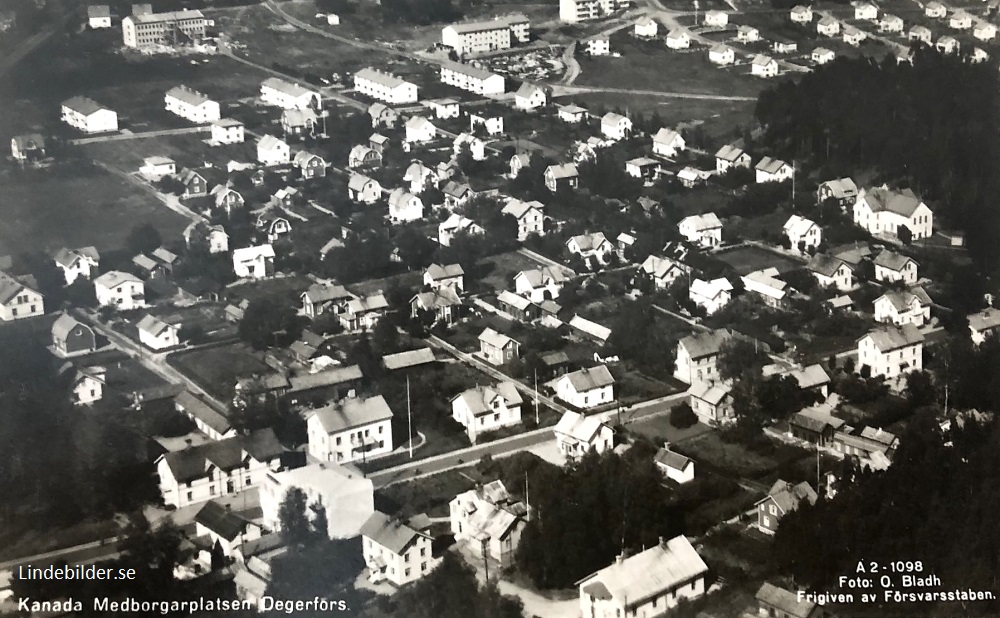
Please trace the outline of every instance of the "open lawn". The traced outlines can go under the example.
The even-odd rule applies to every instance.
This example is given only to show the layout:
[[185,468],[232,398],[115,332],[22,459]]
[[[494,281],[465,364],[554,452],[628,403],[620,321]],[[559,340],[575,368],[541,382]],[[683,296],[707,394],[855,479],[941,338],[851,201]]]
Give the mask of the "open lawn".
[[801,267],[802,263],[784,255],[755,246],[742,246],[734,249],[722,251],[714,255],[716,258],[732,266],[741,276],[754,271],[771,267],[777,268],[780,274]]
[[128,173],[136,172],[146,158],[153,156],[165,156],[176,161],[178,171],[185,167],[200,168],[207,162],[224,171],[229,160],[252,161],[256,159],[255,146],[253,140],[240,144],[212,147],[204,142],[210,137],[206,132],[197,134],[169,135],[123,141],[111,141],[86,144],[80,147],[86,155]]
[[425,478],[378,489],[376,493],[377,508],[381,507],[386,513],[394,513],[404,510],[410,514],[425,513],[431,517],[447,517],[449,513],[449,503],[457,495],[475,487],[482,479],[473,466],[468,468],[451,470],[430,476]]
[[233,343],[224,345],[175,354],[168,357],[168,362],[196,382],[214,396],[226,401],[232,397],[236,380],[257,373],[265,373],[270,371],[269,367],[243,343]]
[[303,275],[282,276],[259,281],[249,281],[237,283],[228,289],[227,296],[231,302],[238,302],[238,299],[248,299],[252,301],[259,298],[276,297],[286,299],[296,305],[299,305],[299,295],[313,283],[311,279]]
[[236,325],[226,320],[224,313],[224,305],[220,303],[203,303],[184,307],[160,306],[153,308],[150,312],[165,321],[181,325],[183,330],[199,329],[211,339],[222,340],[235,337],[237,333]]
[[674,445],[696,437],[713,430],[701,422],[687,428],[681,429],[670,424],[669,414],[652,417],[637,421],[629,425],[629,429],[658,443],[664,440]]
[[187,219],[171,211],[150,195],[124,180],[85,163],[73,163],[40,170],[7,171],[0,174],[3,198],[0,208],[3,224],[0,228],[0,254],[16,255],[21,253],[41,251],[51,253],[62,247],[96,246],[101,252],[123,248],[129,231],[138,224],[152,224],[164,238],[176,238],[188,223]]
[[724,474],[746,478],[759,478],[774,470],[784,462],[799,460],[808,453],[803,449],[785,444],[763,443],[759,450],[753,450],[746,445],[724,441],[717,432],[707,432],[677,445],[678,452],[690,457],[702,465],[718,471]]
[[477,273],[472,274],[479,278],[479,284],[484,288],[491,289],[498,292],[507,289],[513,289],[513,278],[519,271],[539,268],[545,265],[516,251],[511,252],[491,256],[480,261],[477,265]]

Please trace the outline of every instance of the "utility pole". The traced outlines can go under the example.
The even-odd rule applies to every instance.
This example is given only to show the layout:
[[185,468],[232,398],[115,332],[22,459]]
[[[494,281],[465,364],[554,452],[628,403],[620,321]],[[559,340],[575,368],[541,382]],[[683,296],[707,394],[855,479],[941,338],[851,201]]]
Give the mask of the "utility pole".
[[698,16],[699,4],[698,0],[694,0],[693,5],[694,5],[695,13],[695,18],[694,22],[697,27],[698,23]]
[[537,367],[534,371],[534,402],[535,414],[536,428],[540,423],[539,418],[538,395],[537,372]]
[[408,439],[409,449],[409,456],[411,460],[413,456],[413,443],[412,420],[411,408],[409,375],[407,375],[407,405],[408,425],[409,441]]
[[792,208],[794,209],[795,204],[796,182],[795,165],[795,161],[793,158],[792,165]]
[[485,575],[486,585],[489,586],[489,567],[488,544],[488,538],[484,538],[481,542],[482,551],[483,555],[485,570]]

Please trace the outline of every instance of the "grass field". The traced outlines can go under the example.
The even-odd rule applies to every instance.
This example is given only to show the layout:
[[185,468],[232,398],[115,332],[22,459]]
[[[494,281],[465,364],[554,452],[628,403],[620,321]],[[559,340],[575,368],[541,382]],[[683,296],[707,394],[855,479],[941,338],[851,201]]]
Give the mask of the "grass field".
[[758,478],[766,475],[776,469],[783,463],[797,460],[808,454],[805,450],[790,445],[769,443],[766,452],[753,450],[743,444],[726,442],[715,432],[707,432],[677,445],[679,452],[715,469],[719,472],[744,478]]
[[232,397],[236,380],[254,373],[265,373],[270,371],[269,367],[252,352],[244,343],[235,343],[177,354],[169,356],[169,362],[204,388],[214,396],[226,400]]
[[257,157],[253,140],[244,143],[214,147],[208,146],[203,140],[208,138],[209,134],[168,135],[123,141],[98,142],[84,145],[80,147],[86,155],[126,172],[135,172],[142,164],[144,159],[151,156],[163,156],[171,158],[176,162],[178,171],[185,167],[200,168],[207,162],[211,162],[216,168],[224,169],[229,160],[252,161]]
[[669,415],[663,415],[637,421],[629,425],[630,430],[654,440],[665,439],[673,444],[676,444],[712,431],[709,426],[699,423],[687,428],[680,429],[670,424]]
[[376,493],[376,499],[381,507],[392,513],[404,511],[410,514],[425,513],[431,517],[446,517],[449,513],[449,503],[457,495],[475,487],[476,483],[483,480],[473,467],[462,469],[450,470],[421,479],[378,489]]
[[477,266],[479,282],[482,287],[499,291],[513,288],[513,278],[519,271],[539,268],[545,265],[531,258],[514,251],[500,254],[483,259]]
[[732,266],[741,276],[754,271],[771,267],[777,268],[779,272],[786,272],[800,267],[801,263],[772,251],[752,246],[744,246],[731,250],[721,252],[715,255],[716,258]]
[[260,281],[250,281],[231,287],[228,292],[230,303],[238,299],[247,299],[251,300],[268,297],[279,297],[287,300],[295,305],[299,305],[299,295],[312,284],[312,280],[302,275],[292,275],[294,276],[273,278]]
[[0,175],[4,198],[0,206],[0,214],[4,223],[0,228],[0,254],[14,254],[40,251],[52,253],[62,247],[96,246],[100,251],[123,249],[128,232],[135,226],[147,223],[156,227],[164,238],[176,238],[188,223],[187,219],[171,211],[150,195],[121,178],[109,174],[88,164],[74,163],[43,170],[8,171]]

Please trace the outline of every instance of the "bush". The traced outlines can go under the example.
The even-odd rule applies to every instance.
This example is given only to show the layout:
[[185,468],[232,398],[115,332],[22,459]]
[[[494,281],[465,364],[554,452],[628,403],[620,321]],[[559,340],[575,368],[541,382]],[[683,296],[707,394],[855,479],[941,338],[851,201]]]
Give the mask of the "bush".
[[698,418],[688,403],[684,402],[673,407],[670,416],[670,424],[679,429],[684,429],[693,426],[698,423]]

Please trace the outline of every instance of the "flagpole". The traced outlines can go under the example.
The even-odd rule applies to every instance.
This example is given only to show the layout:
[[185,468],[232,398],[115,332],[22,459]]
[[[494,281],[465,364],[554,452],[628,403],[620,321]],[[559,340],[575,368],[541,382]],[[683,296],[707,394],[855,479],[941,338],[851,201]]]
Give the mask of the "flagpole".
[[410,385],[409,376],[407,376],[407,403],[408,425],[409,438],[408,442],[409,448],[409,456],[412,460],[413,454],[413,443],[412,420],[410,396]]
[[537,368],[534,371],[534,400],[535,414],[536,426],[539,425],[538,395],[537,374]]

